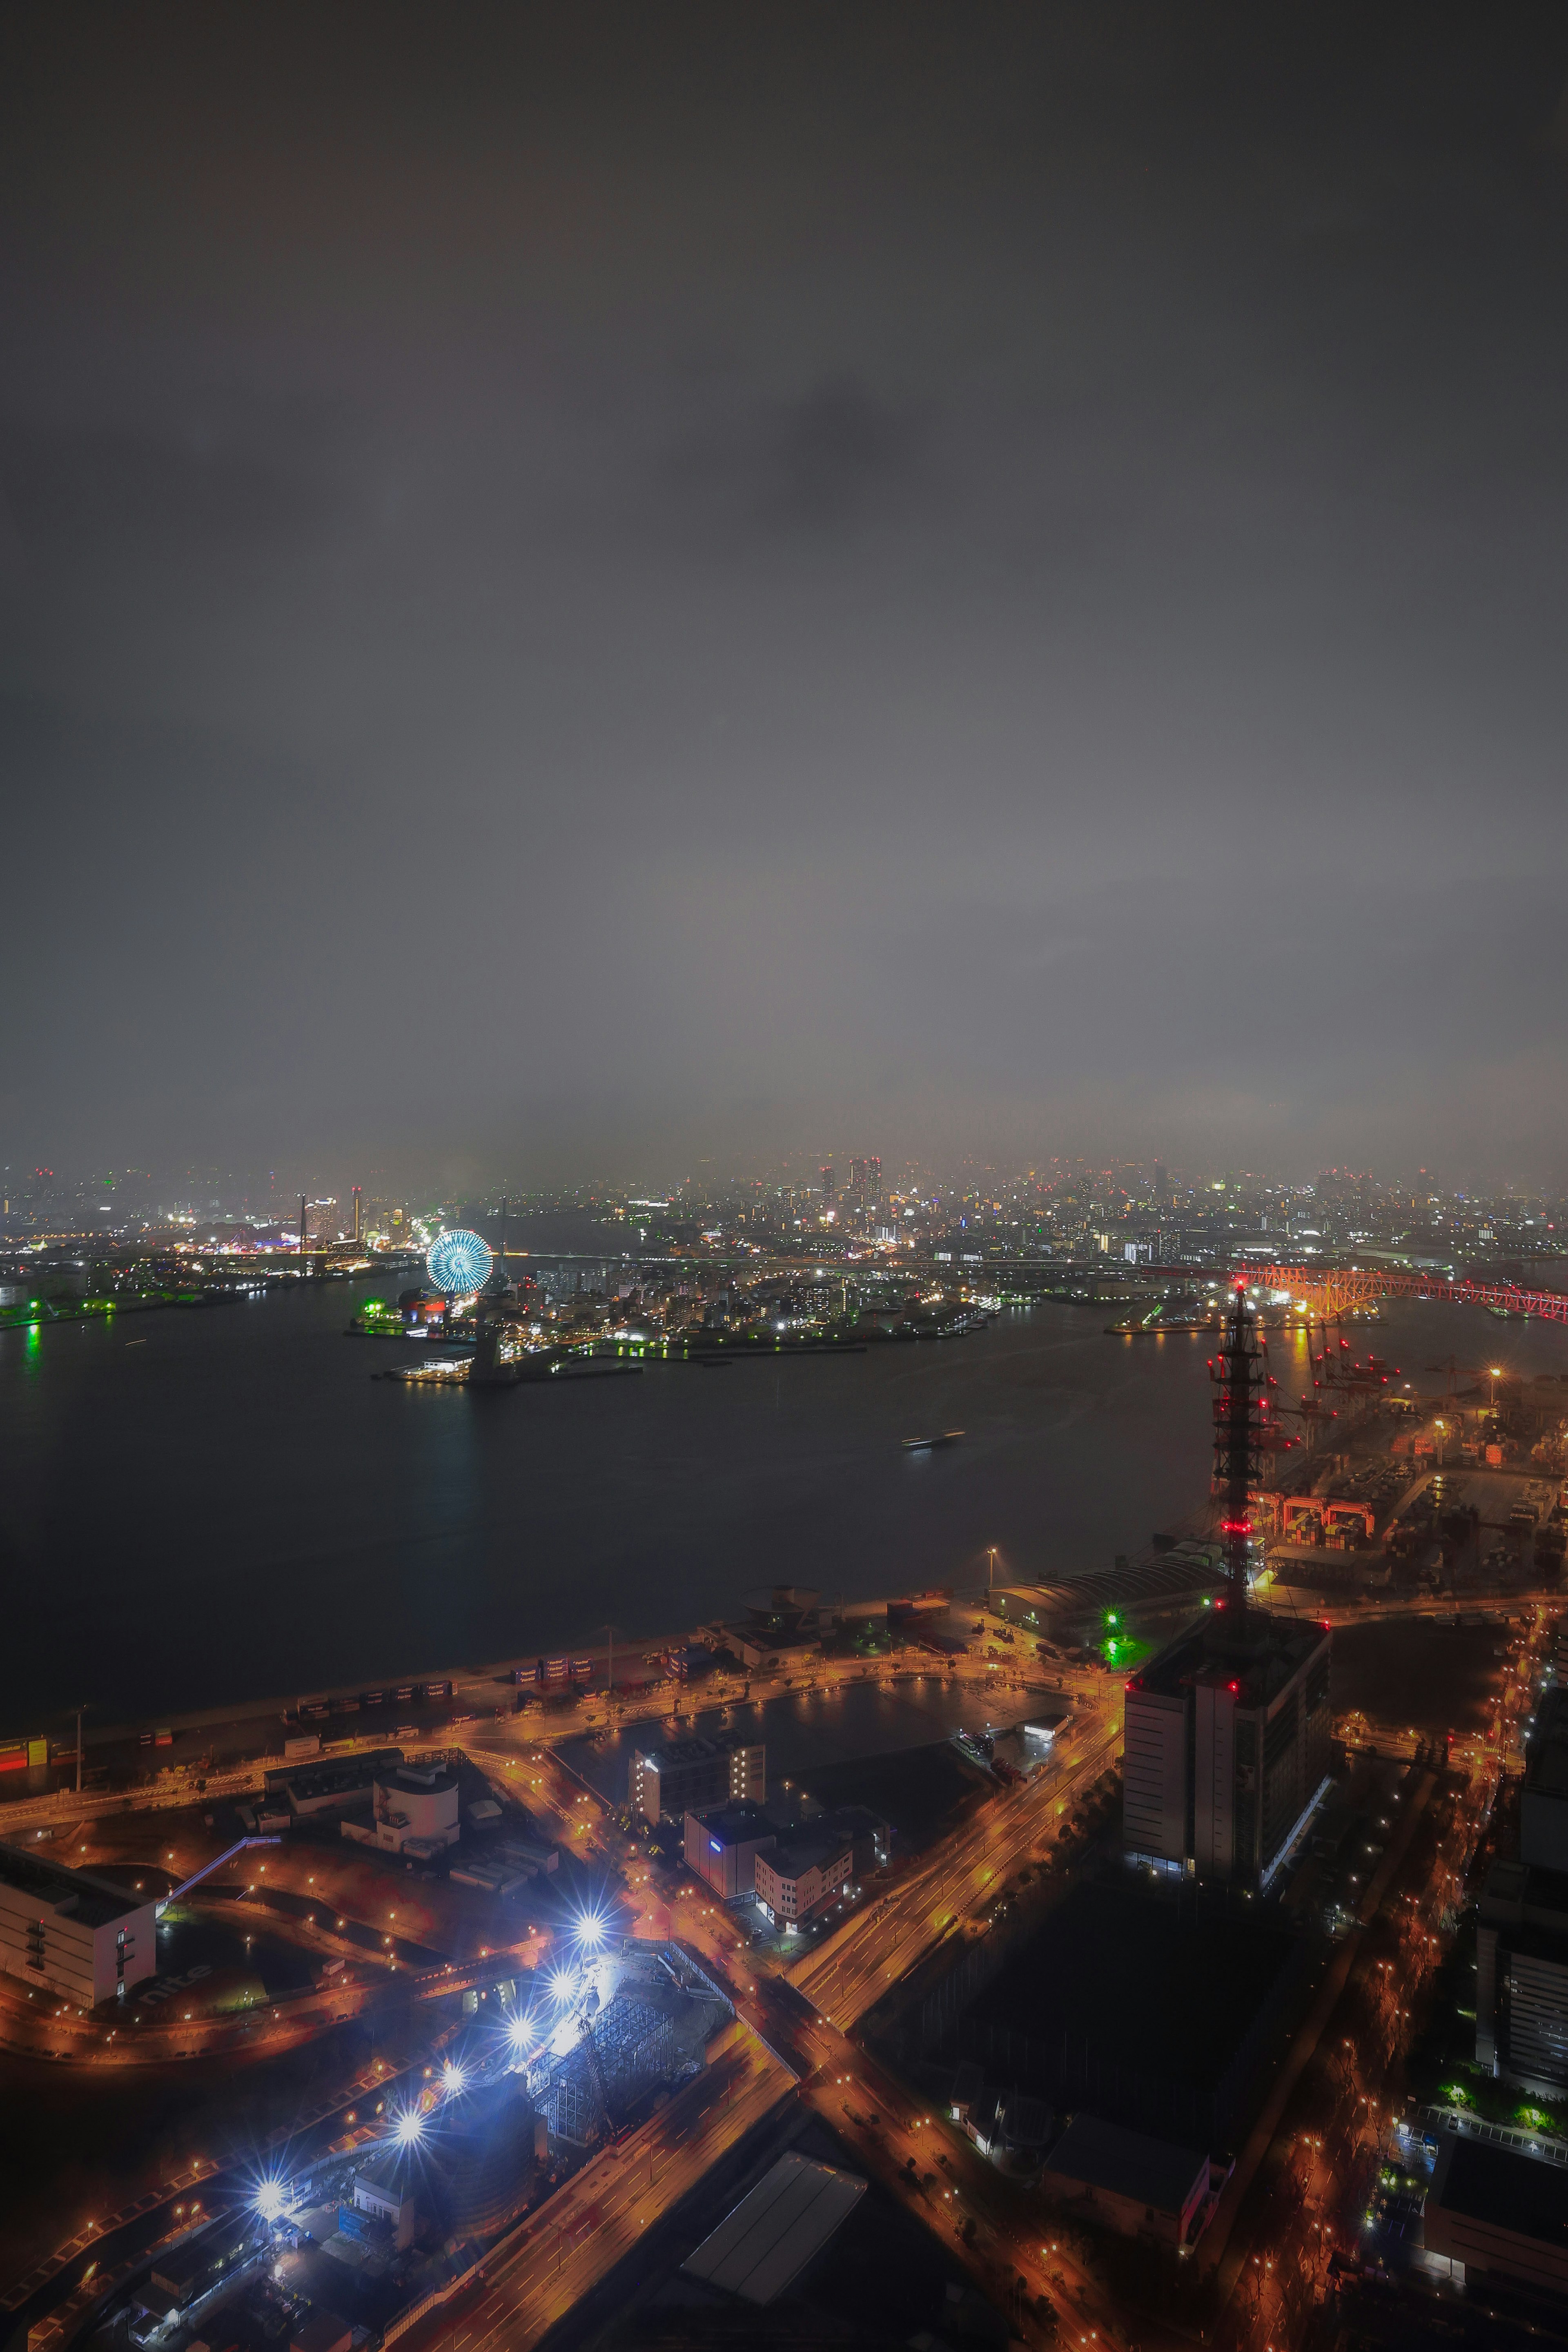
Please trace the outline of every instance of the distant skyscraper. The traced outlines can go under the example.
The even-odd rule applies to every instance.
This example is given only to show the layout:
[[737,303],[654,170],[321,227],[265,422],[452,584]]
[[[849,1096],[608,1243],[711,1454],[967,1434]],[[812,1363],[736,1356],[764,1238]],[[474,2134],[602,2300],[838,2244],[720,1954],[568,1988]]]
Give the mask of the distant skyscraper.
[[1168,1179],[1165,1164],[1156,1161],[1153,1168],[1153,1192],[1156,1202],[1162,1202],[1166,1198]]
[[880,1162],[879,1158],[852,1158],[849,1166],[847,1203],[852,1216],[862,1219],[876,1208],[880,1196]]
[[837,1191],[834,1167],[829,1163],[820,1169],[821,1197],[825,1208],[832,1208],[837,1203]]

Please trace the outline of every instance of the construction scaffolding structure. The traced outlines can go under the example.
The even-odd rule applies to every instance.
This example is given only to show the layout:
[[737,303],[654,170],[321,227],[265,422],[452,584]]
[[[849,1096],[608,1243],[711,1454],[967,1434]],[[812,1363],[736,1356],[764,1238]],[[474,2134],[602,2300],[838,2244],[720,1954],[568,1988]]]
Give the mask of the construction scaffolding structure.
[[575,2017],[577,2038],[566,2051],[547,2059],[529,2083],[553,2137],[582,2146],[622,2127],[641,2099],[702,2069],[708,2042],[733,2016],[732,2007],[706,1975],[674,1949],[628,1939],[620,1955],[602,1959],[585,1975]]

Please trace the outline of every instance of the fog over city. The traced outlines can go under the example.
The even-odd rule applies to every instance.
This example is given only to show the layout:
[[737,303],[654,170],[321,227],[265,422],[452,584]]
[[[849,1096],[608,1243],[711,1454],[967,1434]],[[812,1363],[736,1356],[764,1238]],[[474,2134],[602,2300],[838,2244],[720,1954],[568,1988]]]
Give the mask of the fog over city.
[[8,877],[0,1117],[11,1161],[372,1165],[417,1180],[679,1178],[695,1164],[874,1145],[941,1161],[1092,1150],[1310,1173],[1330,1160],[1550,1185],[1568,1139],[1561,1004],[1563,530],[1568,28],[1560,12],[826,9],[337,9],[313,12],[48,11],[10,20],[0,86],[0,731]]

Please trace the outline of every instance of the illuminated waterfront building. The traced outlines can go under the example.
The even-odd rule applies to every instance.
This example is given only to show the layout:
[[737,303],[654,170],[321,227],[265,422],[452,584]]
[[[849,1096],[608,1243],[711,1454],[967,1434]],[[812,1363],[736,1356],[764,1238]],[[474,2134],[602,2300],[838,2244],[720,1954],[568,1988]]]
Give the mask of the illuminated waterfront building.
[[628,1799],[632,1809],[652,1822],[746,1800],[761,1803],[766,1796],[764,1743],[723,1734],[711,1737],[695,1737],[634,1752],[629,1769]]

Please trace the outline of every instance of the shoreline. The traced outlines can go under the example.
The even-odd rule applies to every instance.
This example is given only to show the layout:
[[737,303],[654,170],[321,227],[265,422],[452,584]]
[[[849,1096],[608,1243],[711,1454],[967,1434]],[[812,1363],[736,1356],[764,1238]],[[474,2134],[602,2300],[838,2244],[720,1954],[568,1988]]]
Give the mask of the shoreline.
[[[297,1713],[301,1704],[331,1704],[335,1699],[359,1698],[367,1685],[363,1680],[351,1684],[321,1686],[306,1691],[95,1725],[84,1723],[83,1759],[93,1750],[136,1739],[149,1727],[182,1734],[258,1725],[289,1725],[294,1732],[309,1733]],[[518,1685],[510,1680],[516,1667],[532,1668],[540,1656],[567,1656],[598,1667],[609,1663],[611,1645],[602,1639],[485,1660],[380,1678],[382,1688],[447,1682],[454,1709],[462,1694],[480,1690],[536,1689],[532,1681]],[[668,1633],[629,1635],[613,1645],[616,1659],[634,1660],[640,1669],[647,1652],[678,1649],[696,1640],[701,1628],[687,1627]],[[346,1712],[318,1723],[323,1745],[357,1738],[356,1716]],[[41,1791],[18,1790],[13,1798],[0,1780],[0,1835],[7,1804],[36,1801]],[[980,1608],[984,1601],[984,1590],[953,1587],[954,1608]],[[582,1696],[603,1700],[605,1685]],[[3,1733],[5,1739],[26,1738],[26,1733]],[[410,1702],[416,1712],[428,1702]],[[421,1739],[435,1736],[421,1729]],[[83,1796],[103,1793],[84,1790]],[[618,1678],[616,1688],[627,1688]]]

